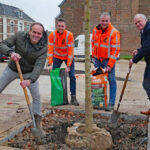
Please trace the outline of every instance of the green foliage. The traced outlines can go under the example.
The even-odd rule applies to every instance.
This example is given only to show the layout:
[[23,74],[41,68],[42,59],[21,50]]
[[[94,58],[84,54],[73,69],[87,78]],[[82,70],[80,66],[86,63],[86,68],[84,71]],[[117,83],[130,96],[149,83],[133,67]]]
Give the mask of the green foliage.
[[[120,59],[130,60],[132,57],[131,55],[120,55]],[[144,57],[143,59],[140,61],[144,61]]]
[[129,60],[133,57],[130,55],[120,55],[120,59],[124,59]]

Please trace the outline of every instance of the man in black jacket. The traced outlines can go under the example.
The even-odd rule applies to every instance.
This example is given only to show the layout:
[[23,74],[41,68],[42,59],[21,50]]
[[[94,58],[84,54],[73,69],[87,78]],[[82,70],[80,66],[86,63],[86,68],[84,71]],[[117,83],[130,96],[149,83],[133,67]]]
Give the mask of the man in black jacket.
[[[143,86],[148,96],[148,97],[150,101],[150,22],[148,21],[147,20],[144,14],[136,14],[134,18],[134,22],[138,30],[140,31],[141,35],[141,47],[139,49],[135,50],[132,52],[133,58],[134,59],[130,59],[129,64],[130,68],[131,67],[133,63],[137,63],[139,61],[144,57],[146,64],[145,72],[144,75]],[[150,115],[150,108],[149,110],[145,112],[140,112],[143,114]]]
[[24,79],[20,84],[23,88],[28,87],[30,91],[33,100],[32,103],[32,109],[35,119],[37,128],[38,127],[42,132],[44,136],[44,133],[40,127],[41,113],[40,106],[40,102],[39,83],[37,79],[38,79],[44,67],[46,59],[47,53],[47,35],[42,24],[38,23],[33,23],[30,28],[30,31],[28,32],[21,31],[16,33],[12,36],[5,40],[1,42],[0,43],[0,52],[8,56],[10,56],[11,60],[10,58],[8,65],[3,72],[0,77],[0,93],[2,92],[9,83],[18,78],[19,78],[18,73],[15,62],[18,61],[20,65],[23,75]]

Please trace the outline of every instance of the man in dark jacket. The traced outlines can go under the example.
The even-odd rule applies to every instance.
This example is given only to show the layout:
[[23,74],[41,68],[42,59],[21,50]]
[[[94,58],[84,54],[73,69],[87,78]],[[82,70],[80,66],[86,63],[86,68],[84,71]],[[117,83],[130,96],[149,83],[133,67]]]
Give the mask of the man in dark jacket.
[[23,75],[24,79],[20,84],[23,88],[28,87],[30,91],[33,100],[32,103],[32,110],[35,118],[36,124],[36,126],[40,129],[44,136],[44,133],[40,127],[41,114],[40,105],[39,83],[37,79],[39,78],[40,74],[44,67],[46,59],[47,53],[47,35],[42,24],[36,22],[31,25],[30,30],[29,32],[25,32],[21,31],[16,33],[12,36],[4,41],[0,42],[0,52],[8,56],[10,56],[11,60],[10,58],[8,65],[3,72],[0,77],[0,94],[10,82],[18,78],[19,78],[18,73],[15,62],[19,62]]
[[[144,75],[143,86],[148,96],[148,97],[150,101],[150,22],[146,19],[145,15],[141,14],[136,14],[134,18],[134,22],[138,30],[140,30],[141,36],[141,48],[138,49],[133,51],[132,53],[133,57],[133,59],[130,59],[129,64],[130,68],[131,67],[133,63],[137,63],[139,61],[144,57],[146,64],[145,72]],[[145,112],[141,112],[142,114],[146,114],[150,115],[150,108],[149,110]]]

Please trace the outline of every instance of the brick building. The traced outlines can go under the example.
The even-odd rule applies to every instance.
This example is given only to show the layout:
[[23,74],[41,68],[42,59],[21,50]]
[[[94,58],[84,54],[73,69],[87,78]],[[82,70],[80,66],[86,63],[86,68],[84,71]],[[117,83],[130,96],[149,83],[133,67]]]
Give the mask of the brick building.
[[[94,26],[96,26],[99,22],[99,17],[102,12],[110,12],[111,16],[111,21],[114,26],[120,31],[121,35],[121,54],[129,54],[130,50],[137,48],[140,44],[139,32],[137,30],[133,22],[134,15],[137,13],[144,13],[149,19],[150,11],[150,4],[149,0],[92,0],[91,9],[91,20],[90,27],[91,33]],[[85,0],[63,0],[59,6],[61,11],[60,10],[61,13],[55,18],[61,17],[65,18],[67,27],[67,29],[74,33],[75,37],[80,34],[84,34],[84,14],[85,6],[84,4]]]
[[0,41],[1,41],[14,34],[15,32],[20,31],[29,31],[30,27],[30,25],[34,22],[36,22],[33,19],[28,16],[28,15],[18,8],[11,6],[0,3]]

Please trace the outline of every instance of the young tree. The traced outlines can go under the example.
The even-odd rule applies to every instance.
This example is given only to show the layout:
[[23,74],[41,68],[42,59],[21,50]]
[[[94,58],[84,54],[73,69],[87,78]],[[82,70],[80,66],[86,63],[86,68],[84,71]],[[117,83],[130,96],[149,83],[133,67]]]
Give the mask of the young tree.
[[68,135],[65,140],[66,144],[74,148],[84,148],[98,150],[102,150],[111,149],[112,145],[112,139],[110,133],[105,130],[104,128],[102,129],[101,129],[94,124],[93,123],[93,109],[91,99],[91,82],[90,67],[91,69],[90,60],[90,14],[91,0],[85,0],[85,13],[84,17],[85,29],[85,124],[81,123],[74,123],[74,125],[66,130],[68,130]]
[[90,68],[91,68],[90,61],[90,12],[91,4],[91,0],[86,0],[85,3],[85,13],[84,17],[85,29],[85,118],[86,116],[85,120],[86,126],[85,130],[87,133],[91,133],[92,132],[93,116],[93,110],[91,100],[91,83]]

